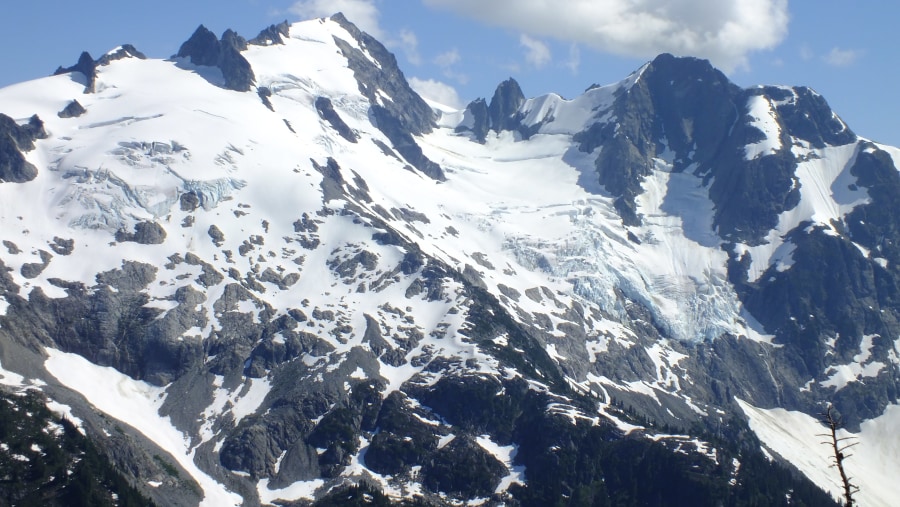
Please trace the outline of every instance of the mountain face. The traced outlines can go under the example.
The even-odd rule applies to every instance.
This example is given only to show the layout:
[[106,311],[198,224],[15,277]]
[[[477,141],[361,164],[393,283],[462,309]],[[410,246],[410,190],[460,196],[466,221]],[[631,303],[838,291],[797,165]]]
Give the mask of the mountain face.
[[[119,495],[124,480],[158,505],[335,505],[378,501],[428,505],[830,505],[843,493],[818,416],[831,404],[844,423],[840,435],[858,443],[845,463],[862,505],[889,505],[898,494],[900,337],[900,150],[857,137],[816,92],[804,87],[738,87],[703,60],[662,55],[616,84],[592,87],[572,101],[553,95],[528,99],[512,78],[459,112],[431,106],[411,89],[392,54],[341,16],[273,26],[248,41],[229,30],[220,38],[201,26],[170,60],[148,59],[128,45],[97,60],[86,54],[51,77],[0,89],[0,382],[13,412],[36,402],[63,416],[123,475],[92,487]],[[5,478],[24,473],[40,454],[5,432],[0,447]],[[35,491],[68,491],[35,475]]]

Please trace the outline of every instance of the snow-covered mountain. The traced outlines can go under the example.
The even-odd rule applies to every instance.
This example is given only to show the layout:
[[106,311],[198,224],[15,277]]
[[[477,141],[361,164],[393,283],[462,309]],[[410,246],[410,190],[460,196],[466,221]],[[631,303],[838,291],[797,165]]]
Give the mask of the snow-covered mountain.
[[491,100],[475,100],[462,112],[426,102],[410,88],[391,53],[338,14],[330,18],[269,27],[250,42],[228,30],[221,39],[201,26],[170,60],[149,59],[127,44],[96,60],[87,54],[54,76],[0,89],[0,381],[12,392],[39,391],[101,448],[139,490],[161,505],[251,505],[314,501],[361,483],[396,500],[477,505],[546,505],[549,498],[573,505],[681,505],[824,502],[843,493],[818,416],[832,403],[857,445],[847,463],[861,505],[889,505],[899,494],[898,382],[900,370],[900,150],[860,138],[808,87],[737,87],[705,61],[661,55],[618,83],[592,87],[570,101],[555,95],[527,99],[513,79],[499,85]]

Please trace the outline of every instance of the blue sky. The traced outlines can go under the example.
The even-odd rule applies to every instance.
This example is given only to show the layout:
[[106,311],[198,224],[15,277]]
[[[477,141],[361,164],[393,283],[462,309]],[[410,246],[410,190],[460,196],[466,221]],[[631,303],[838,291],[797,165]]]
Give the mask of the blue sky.
[[662,51],[708,58],[738,85],[772,84],[807,85],[817,90],[858,134],[877,141],[900,146],[900,103],[896,91],[900,70],[895,44],[900,2],[877,0],[562,0],[320,0],[157,0],[153,2],[85,0],[41,0],[8,3],[0,20],[0,86],[49,75],[58,65],[73,65],[83,49],[96,57],[123,43],[131,43],[152,58],[169,58],[201,22],[219,35],[228,27],[249,38],[270,24],[285,20],[296,21],[340,10],[363,29],[375,35],[395,53],[406,76],[426,95],[461,104],[478,97],[489,98],[498,82],[514,76],[528,97],[553,92],[572,98],[591,85],[616,82]]

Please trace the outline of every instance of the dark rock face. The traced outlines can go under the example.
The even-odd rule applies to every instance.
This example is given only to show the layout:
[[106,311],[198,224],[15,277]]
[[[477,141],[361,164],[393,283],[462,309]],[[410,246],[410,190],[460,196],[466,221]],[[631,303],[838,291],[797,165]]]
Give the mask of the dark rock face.
[[186,192],[180,196],[179,200],[180,204],[180,209],[183,211],[193,211],[200,207],[201,203],[200,196],[195,192]]
[[[342,14],[338,13],[331,18],[349,32],[361,47],[365,48],[369,56],[342,39],[335,38],[336,43],[353,71],[359,85],[360,92],[369,99],[371,105],[370,114],[374,125],[385,134],[397,150],[411,165],[430,177],[439,181],[444,181],[443,172],[439,165],[425,157],[413,136],[431,132],[434,126],[435,113],[419,95],[412,90],[399,68],[395,57],[378,41],[349,22]],[[380,96],[379,91],[390,98],[386,100]]]
[[185,372],[188,366],[201,357],[202,348],[198,342],[178,341],[177,337],[191,327],[205,321],[194,310],[203,295],[181,292],[179,307],[159,320],[159,310],[144,307],[150,298],[141,292],[154,280],[157,269],[149,265],[126,261],[120,269],[97,274],[97,284],[91,287],[56,279],[49,282],[64,289],[68,296],[61,298],[48,298],[40,291],[33,291],[27,300],[13,296],[4,289],[5,296],[11,304],[11,311],[2,320],[5,338],[20,343],[40,344],[79,354],[97,364],[114,367],[129,376],[163,386]]
[[336,131],[345,139],[353,143],[357,143],[358,137],[340,117],[334,109],[331,100],[326,97],[321,96],[316,98],[315,105],[316,110],[321,118],[327,122]]
[[440,166],[426,157],[410,133],[404,128],[400,121],[385,108],[374,104],[370,109],[374,124],[387,136],[396,150],[414,167],[429,177],[438,181],[442,181],[446,179]]
[[889,272],[900,275],[900,208],[900,203],[895,197],[900,194],[900,176],[889,154],[872,144],[868,143],[860,146],[851,174],[858,178],[857,184],[866,189],[873,202],[858,206],[845,219],[851,238],[856,242],[873,251],[873,255],[886,259]]
[[52,258],[50,253],[40,249],[39,254],[41,258],[41,263],[27,263],[23,264],[20,271],[23,277],[30,279],[36,278],[49,264]]
[[247,49],[247,41],[229,29],[224,32],[222,37],[221,44],[220,60],[218,65],[221,69],[225,78],[225,88],[238,91],[249,91],[255,80],[255,78],[249,62],[239,53]]
[[[331,18],[349,32],[367,52],[369,56],[340,39],[335,41],[345,57],[359,84],[360,92],[369,99],[373,105],[380,104],[390,116],[394,117],[402,128],[413,136],[431,132],[434,126],[435,114],[425,101],[410,87],[398,65],[395,57],[378,41],[366,33],[362,32],[339,12]],[[384,100],[377,95],[379,90],[388,96],[391,100]],[[378,63],[373,62],[370,57]]]
[[[575,137],[582,151],[589,152],[602,147],[595,165],[600,183],[617,198],[615,206],[626,225],[638,225],[641,221],[636,212],[635,197],[642,192],[641,183],[653,168],[652,158],[663,152],[662,138],[667,141],[669,149],[674,152],[674,171],[681,171],[694,160],[704,167],[716,154],[735,119],[735,97],[740,91],[706,61],[689,58],[676,58],[670,55],[661,55],[647,66],[631,88],[621,92],[612,107],[617,119],[615,123],[596,124]],[[697,148],[693,156],[689,156],[696,142]]]
[[156,244],[160,244],[164,242],[166,237],[166,233],[162,226],[155,222],[140,222],[135,224],[133,233],[121,230],[116,232],[115,239],[119,242],[134,242],[147,245]]
[[102,56],[97,62],[98,67],[108,65],[113,61],[120,60],[127,58],[137,58],[143,60],[147,58],[143,53],[139,51],[131,44],[124,44],[114,52]]
[[212,240],[215,245],[220,246],[224,243],[225,237],[223,232],[219,228],[214,225],[211,225],[208,230],[208,234]]
[[[341,198],[344,194],[344,189],[345,181],[342,175],[340,166],[334,158],[328,157],[325,167],[312,160],[312,164],[315,169],[323,175],[323,179],[320,185],[323,192],[323,201],[327,203],[328,201]],[[299,227],[295,221],[294,227],[297,231]]]
[[72,100],[64,109],[57,113],[60,118],[68,118],[79,117],[87,112],[85,108],[76,100]]
[[182,58],[189,58],[194,65],[218,67],[222,71],[225,82],[224,88],[238,91],[249,91],[255,80],[250,63],[239,53],[247,48],[247,41],[229,29],[224,32],[221,41],[210,31],[201,24],[191,37],[180,48],[176,56]]
[[37,168],[26,160],[23,153],[35,149],[34,140],[47,138],[47,134],[44,129],[43,123],[36,115],[31,117],[28,124],[19,125],[10,117],[0,114],[0,183],[5,182],[20,183],[33,180],[37,175]]
[[[896,196],[900,189],[900,176],[890,156],[873,145],[860,143],[851,174],[858,178],[856,184],[867,189],[872,202],[859,205],[846,217],[840,235],[819,226],[807,232],[808,224],[801,224],[786,237],[796,247],[792,256],[795,262],[789,269],[781,271],[772,266],[754,284],[747,281],[747,259],[739,259],[733,254],[729,267],[729,275],[746,307],[784,345],[786,354],[802,378],[826,381],[829,365],[851,363],[856,355],[862,353],[863,337],[877,335],[870,352],[876,361],[891,349],[889,337],[900,335],[900,287],[898,282],[900,255],[900,216]],[[865,395],[856,381],[834,392],[817,384],[812,387],[820,396],[827,396],[843,414],[845,425],[854,430],[863,419],[880,415],[886,406],[900,395],[895,374],[889,369],[865,380]],[[813,411],[813,399],[794,401],[803,409]],[[860,246],[872,252],[867,255],[860,251]],[[825,345],[830,338],[834,340],[833,347]]]
[[209,66],[218,66],[220,55],[220,47],[218,39],[215,34],[202,25],[200,25],[186,42],[182,44],[177,54],[178,57],[185,57],[190,58],[192,63],[196,65]]
[[49,243],[50,248],[57,254],[64,256],[71,255],[74,250],[75,244],[74,239],[66,239],[58,237],[54,237],[53,241]]
[[276,44],[284,44],[284,37],[289,37],[290,24],[286,20],[276,25],[274,24],[264,29],[254,38],[248,41],[250,44],[262,46],[266,46]]
[[257,93],[260,98],[262,102],[269,110],[274,112],[274,107],[271,102],[270,98],[272,94],[271,90],[267,87],[260,87],[257,89]]
[[81,73],[86,78],[86,85],[83,93],[94,93],[96,89],[97,67],[108,65],[113,61],[131,57],[142,59],[146,59],[145,55],[139,51],[131,44],[124,44],[115,53],[107,54],[95,61],[88,52],[82,52],[77,63],[70,67],[65,68],[61,66],[57,68],[53,75],[69,74],[75,72]]
[[[641,182],[654,168],[653,159],[665,153],[672,157],[673,172],[689,169],[709,188],[709,197],[715,204],[714,225],[723,239],[758,244],[776,224],[779,214],[796,206],[800,200],[794,173],[798,164],[791,150],[791,135],[807,140],[814,146],[824,146],[824,142],[844,144],[855,139],[855,135],[838,120],[820,97],[804,89],[760,88],[741,90],[705,60],[660,55],[644,68],[631,87],[620,91],[610,111],[602,111],[598,116],[612,111],[616,121],[595,124],[575,136],[581,150],[587,152],[602,148],[595,163],[599,182],[616,198],[615,206],[626,226],[641,224],[634,200],[642,191]],[[746,112],[750,101],[760,97],[772,102],[781,131],[779,148],[773,153],[766,153],[747,159],[745,146],[764,140],[764,134],[755,127]]]
[[458,437],[436,453],[422,471],[424,485],[433,491],[456,495],[486,497],[492,494],[506,472],[506,467],[480,446],[472,437]]
[[491,129],[498,132],[503,131],[517,131],[521,125],[521,117],[519,114],[519,109],[525,101],[525,97],[518,83],[514,79],[511,78],[501,83],[496,89],[488,107],[488,112]]
[[96,72],[97,64],[88,52],[82,52],[77,63],[70,67],[66,68],[60,67],[55,71],[53,75],[70,74],[68,73],[79,72],[86,78],[86,84],[84,93],[91,93],[95,92]]
[[525,141],[537,133],[542,124],[526,125],[522,123],[524,115],[519,111],[526,101],[525,97],[518,83],[513,78],[509,78],[496,88],[489,105],[481,98],[469,103],[465,111],[463,124],[456,128],[456,132],[471,132],[476,141],[483,144],[489,131],[500,132],[506,131],[517,132]]
[[[466,108],[464,115],[464,124],[456,128],[456,132],[471,132],[474,137],[478,142],[484,144],[487,134],[490,129],[490,121],[488,105],[482,97],[469,103]],[[465,126],[471,122],[471,127]]]
[[855,141],[857,137],[833,112],[823,97],[807,87],[795,87],[790,90],[795,97],[791,97],[787,90],[773,87],[764,87],[763,93],[774,100],[781,100],[786,102],[777,106],[777,111],[783,123],[794,137],[808,142],[815,148],[823,148],[826,144],[838,146],[848,144]]

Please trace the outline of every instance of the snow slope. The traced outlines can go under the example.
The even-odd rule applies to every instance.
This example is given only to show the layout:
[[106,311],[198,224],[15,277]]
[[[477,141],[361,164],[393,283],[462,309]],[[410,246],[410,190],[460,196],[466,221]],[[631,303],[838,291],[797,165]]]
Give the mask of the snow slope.
[[[739,405],[749,418],[750,426],[759,437],[763,445],[794,465],[819,486],[829,492],[837,499],[843,499],[843,489],[837,469],[833,466],[822,466],[834,462],[833,451],[827,442],[830,438],[827,427],[819,420],[804,413],[779,409],[768,410],[757,408],[743,401],[738,400]],[[900,486],[895,479],[895,472],[900,464],[900,441],[896,436],[896,429],[900,421],[900,407],[892,404],[881,417],[864,422],[859,433],[851,433],[842,429],[838,431],[838,438],[848,438],[845,444],[856,444],[847,453],[845,467],[852,483],[859,487],[859,492],[853,496],[858,505],[885,507],[895,505],[900,491]]]

